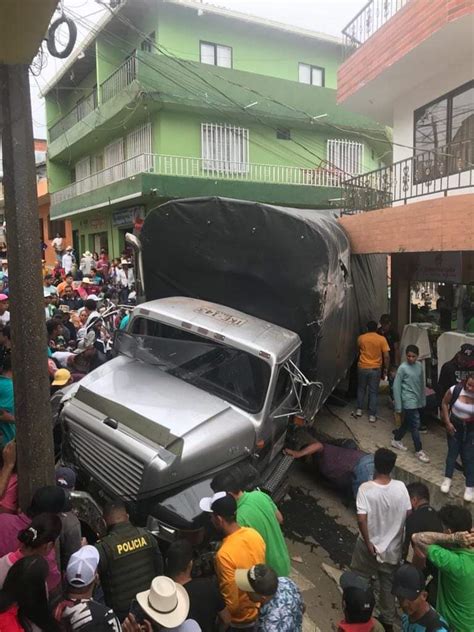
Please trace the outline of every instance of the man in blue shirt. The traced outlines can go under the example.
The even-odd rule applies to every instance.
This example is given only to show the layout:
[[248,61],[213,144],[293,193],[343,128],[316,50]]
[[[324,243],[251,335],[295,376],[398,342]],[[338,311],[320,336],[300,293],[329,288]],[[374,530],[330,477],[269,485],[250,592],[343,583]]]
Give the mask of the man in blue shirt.
[[404,614],[402,616],[402,632],[446,632],[449,630],[447,622],[430,606],[427,600],[428,594],[425,589],[425,579],[422,571],[410,564],[404,564],[395,572],[392,592],[398,599]]
[[391,442],[391,446],[402,451],[408,450],[401,440],[409,429],[411,433],[417,458],[424,463],[428,463],[430,459],[423,450],[419,432],[420,428],[420,409],[425,407],[426,402],[423,367],[418,361],[419,351],[417,345],[408,345],[406,349],[406,361],[401,364],[396,375],[393,388],[395,407],[395,413],[401,415],[403,412],[403,422],[393,433],[393,438]]

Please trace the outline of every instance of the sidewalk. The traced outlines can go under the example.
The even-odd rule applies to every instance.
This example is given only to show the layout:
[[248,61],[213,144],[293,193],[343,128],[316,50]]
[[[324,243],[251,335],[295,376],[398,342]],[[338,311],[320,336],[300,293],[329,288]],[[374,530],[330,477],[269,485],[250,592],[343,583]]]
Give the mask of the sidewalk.
[[[429,488],[432,506],[437,509],[449,502],[469,506],[474,517],[474,503],[464,503],[464,478],[461,472],[455,472],[450,493],[446,495],[441,492],[439,487],[444,477],[444,468],[447,449],[446,437],[443,427],[435,421],[429,421],[428,433],[421,435],[423,448],[430,458],[430,463],[426,464],[422,463],[415,457],[412,439],[410,433],[404,437],[403,442],[408,448],[407,452],[394,450],[397,454],[397,462],[394,472],[395,477],[407,483],[418,481],[425,483]],[[388,396],[381,393],[379,397],[378,417],[376,423],[369,423],[366,411],[361,418],[356,419],[350,415],[355,409],[355,402],[350,402],[344,407],[329,404],[322,409],[316,418],[314,424],[315,430],[333,438],[352,438],[357,442],[361,450],[373,453],[380,447],[390,447],[393,427],[393,412],[388,406]]]

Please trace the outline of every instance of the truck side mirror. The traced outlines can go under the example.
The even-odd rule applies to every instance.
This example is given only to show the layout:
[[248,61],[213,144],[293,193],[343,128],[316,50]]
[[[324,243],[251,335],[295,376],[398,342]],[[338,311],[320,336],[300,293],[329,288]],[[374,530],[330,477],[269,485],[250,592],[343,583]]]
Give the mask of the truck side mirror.
[[320,382],[314,382],[302,388],[303,389],[302,398],[303,399],[302,406],[303,417],[308,423],[312,423],[314,417],[319,410],[324,391],[324,385]]

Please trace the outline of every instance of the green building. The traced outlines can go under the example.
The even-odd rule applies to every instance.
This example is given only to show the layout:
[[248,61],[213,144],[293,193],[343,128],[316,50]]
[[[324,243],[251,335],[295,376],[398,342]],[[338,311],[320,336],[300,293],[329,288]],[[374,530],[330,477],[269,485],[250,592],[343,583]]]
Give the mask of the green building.
[[58,231],[66,218],[72,221],[74,245],[78,251],[107,249],[111,256],[118,256],[124,247],[124,236],[153,207],[171,198],[216,195],[254,200],[274,204],[316,208],[338,207],[341,180],[380,167],[391,151],[385,129],[370,120],[336,105],[336,73],[342,58],[342,45],[338,38],[265,20],[190,0],[122,0],[95,25],[77,16],[89,29],[89,36],[45,89],[48,136],[48,174],[51,197],[50,217]]

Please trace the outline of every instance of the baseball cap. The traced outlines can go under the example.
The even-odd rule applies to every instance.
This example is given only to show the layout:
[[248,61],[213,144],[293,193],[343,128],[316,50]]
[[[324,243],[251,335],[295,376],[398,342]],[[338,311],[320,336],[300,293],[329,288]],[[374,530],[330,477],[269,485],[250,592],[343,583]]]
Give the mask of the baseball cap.
[[66,385],[69,381],[71,377],[71,374],[69,370],[63,368],[57,370],[54,375],[54,381],[52,382],[52,386],[62,386]]
[[88,586],[94,581],[99,561],[99,551],[93,546],[87,545],[82,547],[70,557],[67,567],[66,576],[68,584],[74,587],[83,587]]
[[343,590],[343,597],[345,605],[345,609],[351,616],[351,620],[355,622],[365,622],[369,620],[372,615],[373,610],[375,606],[375,597],[369,581],[351,571],[347,571],[340,577],[340,585]]
[[202,498],[199,504],[201,510],[207,512],[226,517],[234,515],[237,510],[237,503],[233,496],[222,491],[216,493],[211,497]]
[[398,597],[407,599],[410,601],[414,601],[419,596],[421,592],[425,590],[425,579],[423,573],[417,568],[411,564],[403,564],[395,573],[393,581],[392,594]]
[[474,360],[474,345],[469,343],[464,343],[460,348],[460,353],[468,358],[473,358]]
[[9,299],[9,297],[5,294],[4,293],[0,293],[0,301],[5,301]]
[[245,592],[253,592],[259,595],[270,596],[274,595],[278,587],[278,578],[275,572],[268,566],[264,564],[257,564],[248,569],[236,569],[235,574],[235,582],[239,589]]
[[97,302],[100,300],[98,296],[95,294],[92,293],[88,295],[87,299],[89,299],[93,300]]
[[57,486],[61,487],[66,489],[73,490],[76,484],[77,476],[73,469],[68,467],[61,466],[56,469],[55,477]]

